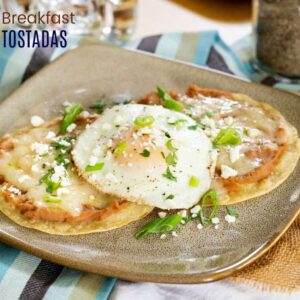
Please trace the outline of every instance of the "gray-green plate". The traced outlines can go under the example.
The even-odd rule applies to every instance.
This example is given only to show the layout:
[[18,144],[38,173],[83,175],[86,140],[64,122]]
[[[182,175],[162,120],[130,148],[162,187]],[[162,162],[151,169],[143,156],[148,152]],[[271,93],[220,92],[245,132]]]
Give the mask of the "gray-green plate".
[[[177,238],[169,237],[165,241],[153,236],[138,241],[133,237],[136,231],[147,219],[109,232],[67,237],[50,235],[16,225],[0,213],[0,237],[2,241],[48,260],[82,270],[132,280],[182,283],[205,282],[221,278],[241,268],[256,259],[275,243],[296,217],[300,208],[299,196],[300,192],[300,169],[299,165],[286,182],[272,192],[262,197],[250,200],[235,206],[240,213],[240,217],[236,223],[232,225],[222,221],[218,230],[211,227],[198,230],[194,222],[180,228]],[[300,97],[257,84],[249,83],[221,73],[189,65],[162,59],[139,53],[101,45],[94,45],[79,48],[68,53],[45,68],[31,79],[27,81],[0,106],[0,131],[1,135],[29,124],[30,117],[36,114],[48,119],[57,115],[64,101],[81,101],[87,105],[102,96],[112,99],[135,98],[155,89],[156,85],[182,92],[190,83],[247,94],[257,100],[269,103],[279,110],[292,124],[300,129]],[[223,219],[224,212],[220,211],[220,218]]]

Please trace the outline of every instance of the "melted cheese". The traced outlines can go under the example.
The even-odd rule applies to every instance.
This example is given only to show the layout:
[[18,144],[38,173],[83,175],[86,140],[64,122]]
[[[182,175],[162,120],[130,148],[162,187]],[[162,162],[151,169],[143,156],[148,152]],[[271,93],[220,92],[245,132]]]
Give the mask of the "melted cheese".
[[[237,175],[244,175],[256,169],[264,163],[264,157],[259,156],[255,157],[247,154],[252,153],[258,153],[268,148],[277,151],[278,145],[283,142],[276,135],[278,128],[280,128],[280,120],[272,116],[268,116],[263,109],[251,105],[247,103],[243,103],[222,97],[221,98],[205,97],[202,94],[195,98],[191,98],[185,95],[178,97],[178,100],[184,104],[186,114],[191,115],[194,119],[203,124],[207,127],[204,131],[212,140],[222,128],[232,127],[236,129],[241,137],[242,141],[240,145],[231,147],[225,146],[219,148],[219,153],[216,165],[216,170],[221,170],[221,166],[225,165],[237,171]],[[211,121],[208,120],[207,113],[211,114]],[[232,149],[238,146],[238,149]]]
[[39,184],[40,178],[44,176],[49,168],[54,165],[56,155],[55,150],[50,146],[46,156],[39,156],[32,148],[32,144],[37,143],[43,144],[49,146],[52,142],[48,139],[49,132],[58,132],[58,127],[52,127],[50,128],[39,128],[33,129],[27,133],[22,134],[14,138],[15,147],[12,151],[4,153],[0,159],[0,167],[1,173],[7,181],[23,191],[27,191],[28,198],[34,202],[37,206],[44,207],[49,207],[58,206],[75,216],[80,214],[84,205],[91,205],[95,207],[100,208],[107,206],[112,199],[112,197],[99,193],[95,188],[81,179],[74,171],[74,167],[71,163],[65,174],[65,178],[69,180],[67,186],[63,187],[64,192],[59,192],[59,199],[61,199],[61,203],[57,204],[47,202],[43,199],[47,193],[45,184]]

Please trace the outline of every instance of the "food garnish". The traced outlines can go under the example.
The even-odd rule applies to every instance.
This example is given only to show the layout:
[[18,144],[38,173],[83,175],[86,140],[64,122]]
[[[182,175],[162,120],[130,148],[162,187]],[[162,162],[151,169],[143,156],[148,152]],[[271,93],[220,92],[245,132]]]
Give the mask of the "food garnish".
[[222,129],[214,140],[213,142],[214,146],[232,145],[236,145],[240,143],[241,141],[241,139],[236,129],[232,128],[226,128]]
[[85,171],[90,172],[98,171],[103,169],[104,165],[104,163],[102,162],[100,163],[98,163],[94,165],[87,165]]
[[66,108],[63,116],[63,120],[61,125],[59,133],[62,135],[66,133],[67,131],[68,126],[72,124],[83,110],[83,107],[81,103],[77,103],[72,106],[70,106]]
[[152,116],[140,116],[136,118],[135,117],[134,124],[139,127],[144,127],[152,125],[154,122],[154,117]]
[[96,101],[90,106],[90,109],[92,109],[96,110],[97,114],[102,114],[105,108],[105,104],[104,99],[100,99]]
[[173,215],[162,218],[157,219],[146,224],[135,234],[136,239],[140,239],[150,234],[159,233],[171,232],[175,229],[182,219],[182,216],[178,214]]
[[180,112],[182,112],[182,105],[177,101],[172,98],[165,90],[158,86],[157,87],[157,93],[160,98],[164,101],[164,107],[168,109]]

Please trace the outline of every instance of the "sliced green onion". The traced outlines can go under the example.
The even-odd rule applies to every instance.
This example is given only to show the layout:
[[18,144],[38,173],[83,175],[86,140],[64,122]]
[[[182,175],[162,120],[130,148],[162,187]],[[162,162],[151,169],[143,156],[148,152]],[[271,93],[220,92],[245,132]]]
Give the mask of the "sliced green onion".
[[91,109],[95,109],[96,110],[98,114],[102,114],[105,108],[105,104],[104,99],[100,99],[96,101],[90,106]]
[[157,87],[157,93],[160,98],[163,99],[164,103],[164,107],[168,109],[181,112],[182,110],[182,105],[171,97],[166,91],[158,86]]
[[174,199],[175,196],[172,194],[170,194],[166,199],[166,200],[170,200]]
[[127,142],[124,141],[124,142],[119,143],[115,149],[113,154],[116,156],[118,156],[122,154],[124,152],[127,147]]
[[214,140],[213,143],[215,146],[228,145],[236,145],[240,143],[241,141],[241,139],[236,129],[232,128],[226,128],[222,129]]
[[204,112],[202,115],[202,117],[207,116],[208,118],[212,118],[215,116],[210,112]]
[[53,182],[51,179],[51,177],[54,173],[54,169],[52,168],[50,169],[49,169],[47,173],[39,180],[39,184],[46,184],[46,192],[51,193],[55,192],[60,186],[60,182]]
[[167,132],[165,132],[165,136],[168,138],[171,138],[171,135]]
[[173,215],[169,216],[163,218],[157,219],[144,225],[136,234],[135,237],[136,239],[140,239],[150,234],[159,233],[169,232],[173,231],[180,222],[182,220],[182,216],[178,214]]
[[177,148],[173,147],[173,143],[172,145],[173,140],[168,140],[165,145],[166,145],[167,149],[170,151],[174,152],[178,150]]
[[64,113],[63,118],[63,120],[60,129],[59,134],[65,134],[69,125],[73,123],[79,114],[83,111],[83,107],[82,104],[78,103],[74,105],[67,108]]
[[61,203],[61,199],[55,196],[49,195],[45,195],[44,198],[45,201],[51,203]]
[[198,178],[194,176],[192,176],[189,181],[189,185],[192,187],[197,187],[199,186],[199,182],[200,182],[199,178]]
[[139,154],[144,157],[149,157],[150,155],[150,151],[149,151],[146,149],[144,149],[142,153]]
[[213,206],[212,207],[208,219],[210,222],[212,218],[214,218],[218,209],[219,205],[217,197],[217,194],[215,190],[210,190],[204,194],[201,199],[201,207]]
[[177,181],[177,177],[174,176],[171,171],[169,167],[167,167],[166,173],[162,174],[162,176],[172,181]]
[[153,116],[140,116],[136,118],[135,117],[134,124],[139,127],[144,127],[149,126],[153,124],[155,119],[154,118]]
[[226,206],[226,210],[228,214],[228,215],[233,216],[237,218],[239,217],[239,214],[236,209],[235,209],[231,207]]
[[187,128],[190,130],[194,130],[194,131],[198,129],[198,128],[203,129],[205,129],[205,125],[204,125],[200,123],[196,123],[195,125],[192,125]]
[[102,170],[104,166],[104,163],[102,162],[100,163],[98,163],[94,165],[87,165],[85,169],[86,172],[92,172]]
[[168,157],[165,157],[165,162],[166,160],[167,165],[176,166],[177,162],[177,158],[175,154],[176,153],[170,153],[166,156]]
[[176,126],[176,129],[179,129],[183,127],[183,124],[187,122],[187,120],[183,119],[179,119],[174,122],[168,122],[169,125]]

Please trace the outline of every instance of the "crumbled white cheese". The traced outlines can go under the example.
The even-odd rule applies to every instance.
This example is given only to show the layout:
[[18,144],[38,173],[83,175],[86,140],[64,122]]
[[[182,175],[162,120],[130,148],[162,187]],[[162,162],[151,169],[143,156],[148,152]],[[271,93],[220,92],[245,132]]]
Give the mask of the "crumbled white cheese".
[[96,164],[98,160],[97,156],[91,156],[89,159],[89,163],[87,163],[91,166],[97,165]]
[[64,176],[61,180],[60,185],[63,187],[70,186],[71,184],[71,182],[69,178],[65,177]]
[[56,165],[54,168],[54,173],[51,177],[51,180],[56,183],[62,182],[61,181],[65,175],[65,170],[64,166],[60,165]]
[[247,131],[248,136],[252,138],[259,137],[257,136],[261,135],[261,131],[257,129],[253,128],[248,128]]
[[97,148],[93,149],[92,154],[95,156],[99,156],[101,153],[101,147],[100,146],[96,146],[96,147]]
[[205,116],[205,117],[201,119],[201,124],[205,125],[213,129],[215,128],[215,121],[211,118],[210,118],[207,116]]
[[211,221],[213,224],[217,224],[221,222],[220,221],[218,217],[215,217],[211,219]]
[[51,140],[55,138],[56,136],[56,135],[53,131],[49,131],[47,134],[46,139]]
[[62,138],[59,142],[60,145],[61,143],[61,145],[66,147],[70,147],[72,144],[63,139]]
[[162,218],[166,217],[167,213],[162,211],[160,212],[158,212],[158,216],[161,218]]
[[45,122],[44,119],[40,118],[42,117],[36,116],[32,116],[31,118],[31,122],[32,126],[37,127],[41,126]]
[[35,152],[35,153],[39,155],[43,155],[48,154],[49,150],[49,145],[41,143],[36,142],[31,145],[31,150]]
[[82,111],[80,114],[81,117],[85,118],[89,116],[91,114],[87,111]]
[[182,220],[179,222],[183,225],[185,225],[187,223],[183,220]]
[[178,235],[176,231],[172,231],[172,235],[173,237],[177,237]]
[[17,188],[13,186],[10,186],[6,188],[6,190],[16,195],[20,195],[21,193],[21,191]]
[[197,214],[201,209],[200,205],[198,205],[194,206],[194,207],[190,209],[190,212],[193,214]]
[[162,234],[160,237],[160,239],[165,239],[166,238],[166,234]]
[[102,131],[105,132],[109,132],[112,128],[111,124],[107,123],[104,123],[102,126]]
[[236,217],[234,216],[232,216],[228,214],[225,216],[225,220],[229,223],[235,223],[236,219]]
[[65,195],[70,193],[70,190],[66,188],[58,188],[57,190],[57,194],[58,196]]
[[221,177],[225,178],[226,179],[230,177],[235,176],[238,174],[237,170],[234,169],[226,165],[221,165]]
[[230,116],[224,119],[224,121],[225,125],[230,126],[233,124],[234,120],[232,116]]
[[75,123],[70,124],[67,128],[66,131],[69,133],[73,132],[77,126]]
[[238,159],[239,161],[240,154],[240,150],[239,146],[232,146],[234,147],[230,147],[229,151],[230,161],[233,163],[237,161]]
[[22,183],[27,180],[30,179],[30,176],[29,176],[25,174],[23,175],[18,178],[18,182]]
[[199,230],[203,228],[202,224],[198,223],[200,224],[197,224],[197,229],[199,229]]
[[39,171],[39,167],[36,165],[32,165],[31,169],[33,173],[34,172],[38,172]]
[[107,173],[105,176],[106,179],[114,182],[117,183],[118,181],[117,177],[111,173]]
[[197,216],[198,215],[194,213],[190,216],[193,218],[196,218]]
[[217,229],[219,228],[219,225],[215,225],[214,228]]
[[123,124],[124,120],[121,116],[117,116],[114,121],[114,125],[119,126]]
[[112,147],[113,143],[112,139],[108,139],[107,143],[107,147]]
[[182,210],[178,213],[184,218],[186,218],[187,214],[187,210]]

